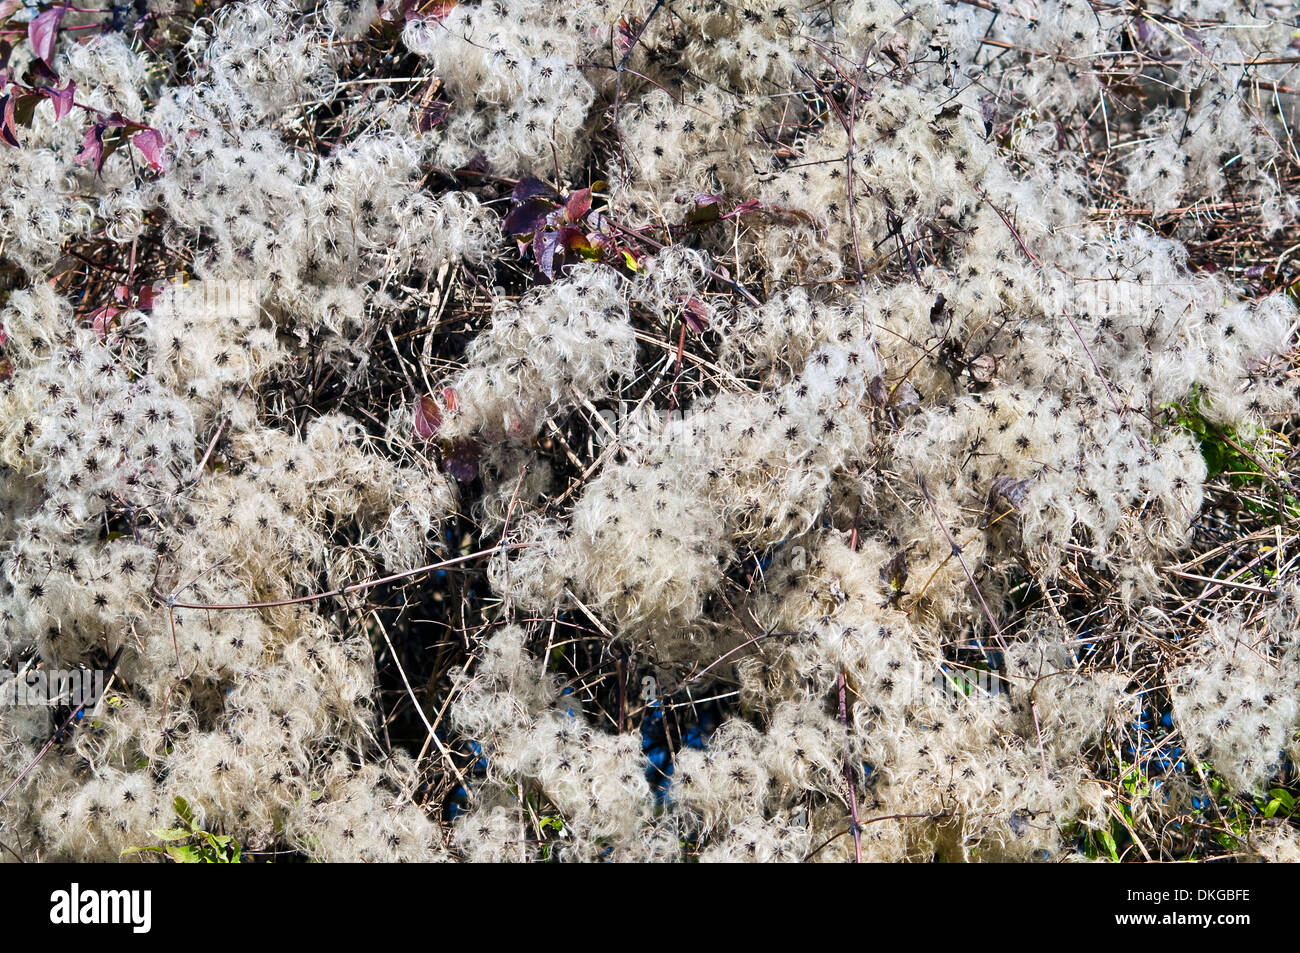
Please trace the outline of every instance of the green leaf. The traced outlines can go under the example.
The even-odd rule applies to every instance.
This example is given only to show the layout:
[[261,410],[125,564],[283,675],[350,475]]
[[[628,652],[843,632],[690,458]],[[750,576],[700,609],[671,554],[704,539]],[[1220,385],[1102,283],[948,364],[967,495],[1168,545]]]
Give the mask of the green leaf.
[[1107,830],[1097,830],[1097,835],[1113,861],[1118,862],[1119,860],[1116,841],[1112,834]]
[[196,848],[188,846],[168,846],[166,850],[173,860],[179,863],[201,863],[202,859],[200,853]]
[[174,810],[178,818],[188,827],[192,830],[194,829],[194,819],[192,810],[185,799],[178,795],[175,799],[173,804]]
[[190,830],[182,828],[172,828],[170,829],[163,829],[153,830],[149,832],[159,839],[165,841],[178,841],[187,840],[193,835]]

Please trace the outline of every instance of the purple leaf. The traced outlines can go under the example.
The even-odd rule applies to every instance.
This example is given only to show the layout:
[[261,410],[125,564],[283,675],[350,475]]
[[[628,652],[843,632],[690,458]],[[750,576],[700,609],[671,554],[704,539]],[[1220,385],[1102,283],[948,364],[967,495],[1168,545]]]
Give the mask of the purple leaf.
[[470,482],[478,475],[478,466],[482,453],[482,449],[476,442],[466,442],[451,449],[444,455],[444,466],[447,472],[460,482]]
[[617,255],[618,251],[616,243],[612,237],[604,233],[594,231],[587,233],[586,238],[591,248],[596,254],[600,255],[604,254]]
[[553,279],[555,267],[555,255],[558,242],[558,237],[555,232],[539,231],[534,235],[533,248],[534,257],[541,272],[549,279]]
[[133,136],[132,142],[141,153],[146,162],[157,172],[164,172],[162,159],[163,137],[156,129],[147,128]]
[[74,160],[78,165],[92,165],[97,175],[100,171],[105,157],[103,135],[105,128],[104,124],[96,123],[89,127],[83,135],[83,147]]
[[69,80],[67,86],[62,89],[58,89],[47,87],[43,88],[42,92],[49,97],[53,105],[56,121],[61,120],[73,107],[75,103],[74,99],[76,88],[76,81]]
[[512,191],[511,198],[512,202],[518,204],[537,198],[546,198],[554,201],[557,197],[555,190],[545,183],[533,177],[525,177],[518,182]]
[[1017,480],[1005,475],[999,475],[992,483],[988,499],[989,506],[993,509],[1001,509],[1005,504],[1017,510],[1022,507],[1027,497],[1029,480]]
[[981,101],[981,116],[983,120],[985,129],[985,135],[988,136],[992,134],[997,111],[994,102],[987,100]]
[[59,26],[66,11],[66,7],[54,7],[35,17],[28,25],[28,34],[36,56],[41,60],[48,63],[52,56]]
[[503,229],[507,234],[515,236],[532,234],[542,227],[550,213],[556,209],[554,205],[541,198],[531,198],[510,211],[503,220]]
[[1182,33],[1185,39],[1199,52],[1203,55],[1209,56],[1208,50],[1204,42],[1200,39],[1200,35],[1190,27],[1182,26]]
[[444,123],[450,111],[450,103],[436,101],[427,106],[421,107],[417,121],[417,129],[421,132],[427,132]]

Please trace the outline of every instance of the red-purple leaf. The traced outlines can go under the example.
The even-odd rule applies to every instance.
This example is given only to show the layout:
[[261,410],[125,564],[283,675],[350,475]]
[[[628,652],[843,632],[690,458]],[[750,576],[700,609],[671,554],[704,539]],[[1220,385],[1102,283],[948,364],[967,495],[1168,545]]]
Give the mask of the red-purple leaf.
[[78,165],[92,165],[97,175],[102,167],[105,156],[103,134],[106,127],[102,124],[97,123],[90,126],[83,135],[83,147],[74,160]]
[[11,95],[5,95],[0,100],[0,138],[9,145],[17,148],[20,144],[16,134],[16,129],[14,123],[15,97]]
[[598,261],[601,257],[601,252],[593,246],[588,237],[580,228],[572,225],[566,225],[559,228],[556,233],[559,246],[566,252],[572,252],[587,260]]
[[407,19],[427,20],[437,22],[447,17],[457,5],[457,0],[403,0],[401,7],[403,17]]
[[162,156],[163,141],[161,133],[152,128],[147,128],[133,136],[132,141],[150,167],[159,173],[164,171]]
[[41,60],[48,64],[52,56],[58,31],[59,25],[66,11],[66,7],[53,7],[32,19],[28,25],[28,35],[36,55]]
[[91,316],[92,327],[102,340],[106,338],[113,320],[122,311],[117,306],[107,305],[96,310]]
[[442,412],[435,400],[429,396],[424,396],[417,402],[414,418],[414,426],[417,435],[426,441],[436,436],[442,424]]
[[569,193],[565,207],[566,215],[570,222],[576,222],[582,219],[590,209],[592,204],[592,191],[589,187]]
[[556,233],[559,245],[568,250],[581,251],[592,247],[586,235],[581,229],[571,225],[566,225],[558,229]]
[[617,26],[617,36],[616,43],[617,49],[620,54],[626,54],[636,40],[636,32],[625,17],[620,17]]
[[47,87],[42,90],[50,99],[53,105],[56,121],[61,120],[73,107],[76,88],[76,82],[70,80],[64,89],[56,89]]
[[683,321],[697,334],[703,334],[709,324],[707,306],[697,298],[691,297],[685,302],[682,313]]
[[35,107],[41,98],[40,93],[22,92],[20,87],[14,86],[14,93],[0,97],[0,137],[9,145],[16,146],[20,144],[17,135],[17,125],[30,126]]

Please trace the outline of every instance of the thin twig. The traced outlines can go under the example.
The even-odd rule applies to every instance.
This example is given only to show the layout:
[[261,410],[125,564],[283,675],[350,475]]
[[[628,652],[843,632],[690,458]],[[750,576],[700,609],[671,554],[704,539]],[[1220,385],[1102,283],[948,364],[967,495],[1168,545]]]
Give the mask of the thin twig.
[[388,583],[420,575],[473,560],[486,555],[529,547],[536,543],[524,542],[520,543],[502,544],[465,555],[376,579],[353,584],[332,590],[299,597],[255,603],[222,604],[189,603],[176,601],[154,589],[153,593],[164,605],[177,608],[208,610],[246,610],[281,607],[305,603],[364,590]]

